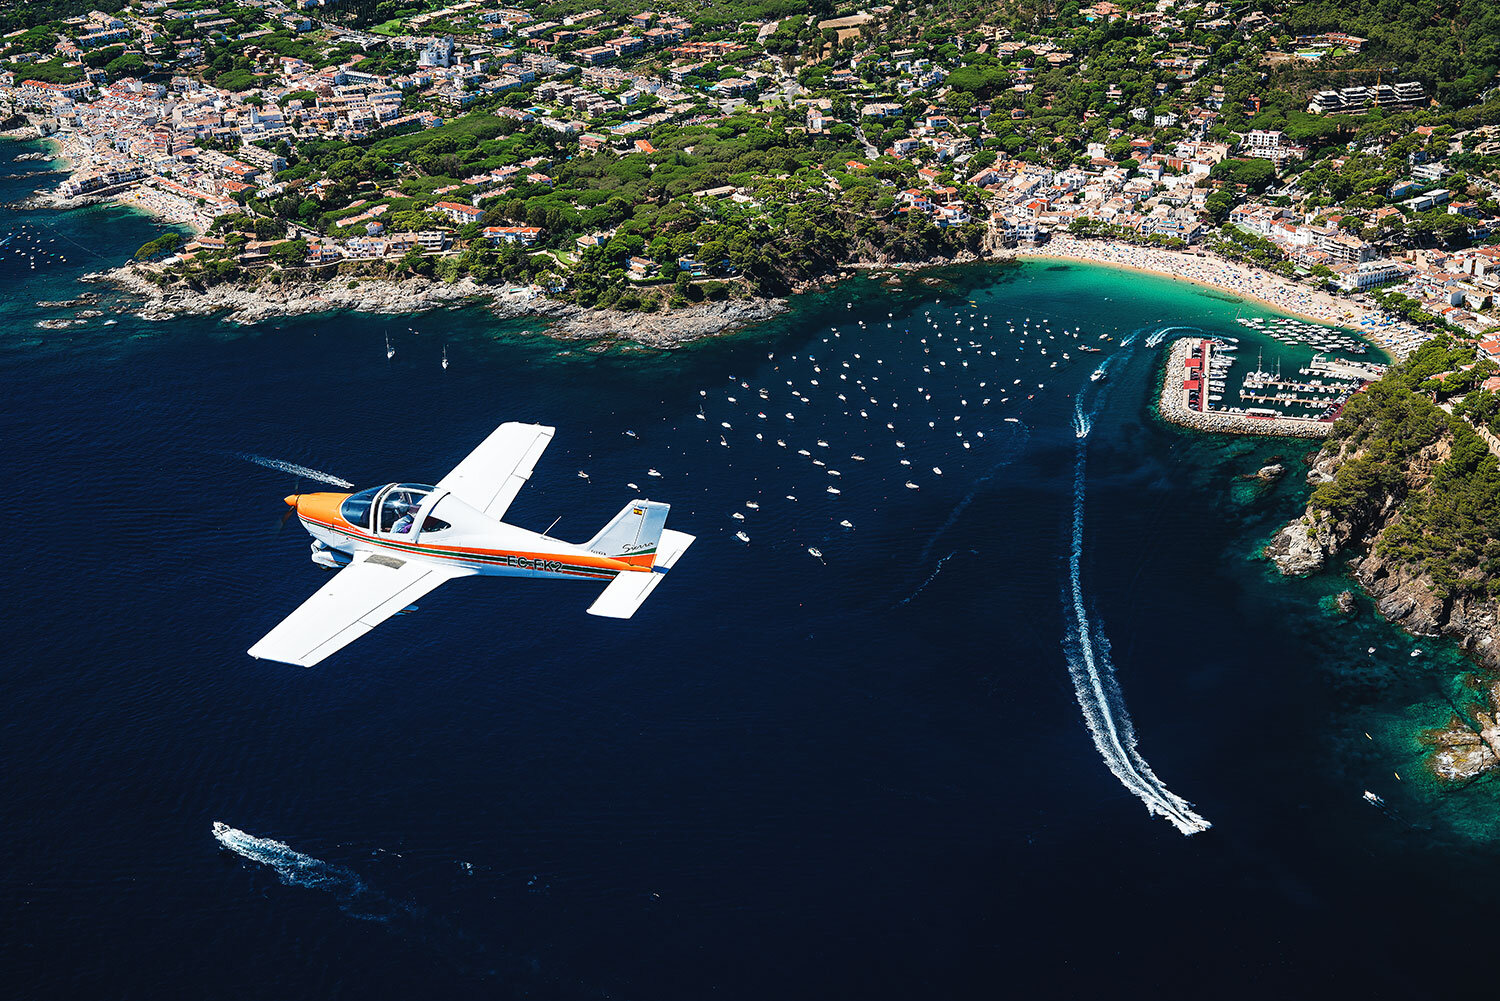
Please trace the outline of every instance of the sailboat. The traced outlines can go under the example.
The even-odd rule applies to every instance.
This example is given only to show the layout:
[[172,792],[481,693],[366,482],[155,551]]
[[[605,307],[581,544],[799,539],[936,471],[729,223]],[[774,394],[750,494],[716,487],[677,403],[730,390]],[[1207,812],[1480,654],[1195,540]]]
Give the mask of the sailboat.
[[395,352],[391,344],[388,333],[385,335],[386,355],[388,360],[393,359]]
[[449,366],[449,363],[446,351],[446,346],[444,344],[441,363],[443,370],[447,370]]

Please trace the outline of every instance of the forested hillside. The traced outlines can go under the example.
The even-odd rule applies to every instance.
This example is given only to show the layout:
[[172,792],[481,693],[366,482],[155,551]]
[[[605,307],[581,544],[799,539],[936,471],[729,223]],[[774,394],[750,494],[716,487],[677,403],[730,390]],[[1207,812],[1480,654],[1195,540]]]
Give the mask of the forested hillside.
[[[1439,594],[1500,595],[1500,465],[1464,413],[1494,414],[1495,395],[1476,385],[1497,370],[1490,362],[1474,363],[1473,347],[1443,335],[1432,340],[1349,403],[1325,448],[1345,454],[1333,480],[1316,488],[1309,506],[1351,526],[1351,538],[1372,530],[1380,532],[1375,550],[1382,557],[1417,568],[1431,579]],[[1434,396],[1453,407],[1450,413],[1434,401]]]
[[1407,78],[1417,78],[1435,88],[1439,100],[1450,107],[1465,104],[1491,84],[1500,65],[1500,4],[1493,0],[1312,0],[1308,3],[1287,5],[1277,14],[1288,29],[1303,36],[1331,30],[1368,38],[1371,44],[1360,57],[1369,67],[1387,67]]

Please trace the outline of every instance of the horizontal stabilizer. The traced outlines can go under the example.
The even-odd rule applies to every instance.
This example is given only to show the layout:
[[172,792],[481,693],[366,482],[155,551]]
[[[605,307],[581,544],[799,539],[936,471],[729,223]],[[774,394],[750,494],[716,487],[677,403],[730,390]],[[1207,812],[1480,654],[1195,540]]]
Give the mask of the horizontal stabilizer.
[[651,572],[624,571],[608,584],[588,610],[590,614],[606,617],[628,619],[635,613],[680,557],[695,540],[694,536],[671,530],[662,530],[657,546],[656,559]]

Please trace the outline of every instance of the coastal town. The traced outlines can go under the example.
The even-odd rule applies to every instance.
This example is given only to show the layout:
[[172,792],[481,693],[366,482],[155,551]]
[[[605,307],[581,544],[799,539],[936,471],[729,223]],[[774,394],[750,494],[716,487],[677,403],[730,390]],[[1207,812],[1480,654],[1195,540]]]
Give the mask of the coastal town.
[[[237,0],[208,7],[183,0],[136,0],[10,31],[0,38],[0,109],[12,130],[54,139],[73,172],[50,198],[65,205],[116,199],[192,229],[185,244],[170,235],[137,255],[160,282],[186,272],[214,282],[267,274],[464,277],[617,309],[658,309],[746,294],[782,294],[852,265],[1032,253],[1135,267],[1211,284],[1324,322],[1357,324],[1399,356],[1436,328],[1482,340],[1494,326],[1500,282],[1500,97],[1442,84],[1459,109],[1441,104],[1431,79],[1367,78],[1372,41],[1344,29],[1302,34],[1296,25],[1225,4],[1096,3],[1067,16],[993,18],[959,7],[948,29],[929,25],[934,8],[899,4],[750,21],[714,7],[710,18],[669,12],[508,6],[472,0],[448,6]],[[1082,93],[1085,61],[1125,57],[1142,69]]]

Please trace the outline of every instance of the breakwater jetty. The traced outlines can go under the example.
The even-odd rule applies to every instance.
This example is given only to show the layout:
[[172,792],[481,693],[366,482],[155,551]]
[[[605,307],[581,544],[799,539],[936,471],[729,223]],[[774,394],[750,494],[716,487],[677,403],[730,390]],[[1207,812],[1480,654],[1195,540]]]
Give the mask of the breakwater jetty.
[[1332,421],[1267,414],[1232,413],[1208,408],[1206,374],[1210,366],[1212,348],[1210,342],[1203,338],[1189,337],[1173,341],[1165,366],[1159,404],[1160,415],[1167,421],[1196,430],[1219,433],[1248,434],[1313,438],[1326,438],[1332,429]]

